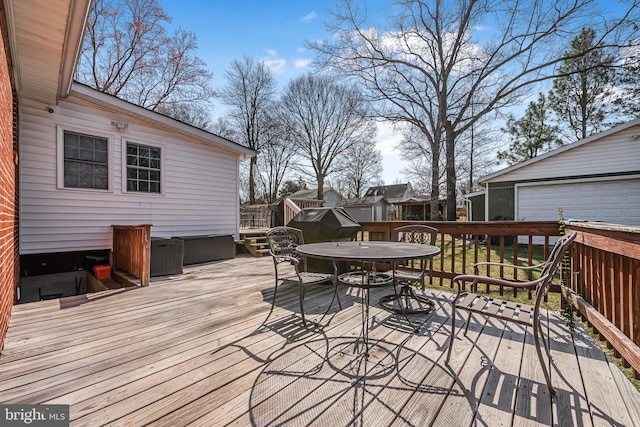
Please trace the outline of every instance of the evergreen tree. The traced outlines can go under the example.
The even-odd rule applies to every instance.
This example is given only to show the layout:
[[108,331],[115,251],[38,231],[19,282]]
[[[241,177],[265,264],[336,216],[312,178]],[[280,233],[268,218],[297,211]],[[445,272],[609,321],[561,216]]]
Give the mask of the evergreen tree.
[[549,107],[549,100],[541,93],[537,101],[532,101],[525,112],[525,116],[517,120],[512,116],[508,119],[507,126],[502,131],[509,134],[511,139],[511,144],[508,150],[504,151],[499,151],[497,155],[499,160],[504,161],[511,165],[533,158],[542,153],[558,146],[562,145],[562,141],[557,137],[559,130],[557,126],[551,125],[548,117]]
[[618,95],[614,102],[621,122],[634,119],[640,117],[640,55],[636,52],[628,52],[626,58],[623,59],[620,74],[619,88]]
[[606,54],[596,42],[596,32],[590,28],[583,28],[580,34],[572,40],[570,50],[565,52],[563,63],[559,69],[561,76],[554,80],[553,87],[549,95],[549,103],[558,116],[558,120],[567,130],[571,140],[580,140],[611,126],[607,121],[611,116],[613,109],[612,94],[615,80],[614,59],[612,55]]

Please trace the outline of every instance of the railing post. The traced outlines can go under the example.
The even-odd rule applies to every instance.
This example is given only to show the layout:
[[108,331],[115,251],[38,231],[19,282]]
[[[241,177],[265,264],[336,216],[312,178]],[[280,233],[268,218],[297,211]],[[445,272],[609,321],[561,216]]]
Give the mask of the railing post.
[[151,224],[143,224],[139,225],[112,225],[113,233],[113,269],[116,271],[122,271],[140,279],[140,286],[148,286],[150,281],[150,258],[151,254],[150,233]]
[[284,224],[286,225],[295,215],[301,211],[301,209],[295,202],[288,198],[284,198]]

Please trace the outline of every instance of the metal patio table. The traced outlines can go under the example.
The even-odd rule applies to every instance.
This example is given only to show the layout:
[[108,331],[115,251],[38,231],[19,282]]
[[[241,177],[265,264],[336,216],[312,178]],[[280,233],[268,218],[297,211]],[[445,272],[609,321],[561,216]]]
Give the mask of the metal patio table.
[[343,285],[361,289],[364,293],[365,300],[362,305],[362,334],[366,355],[369,351],[368,339],[369,325],[369,289],[394,284],[393,274],[385,274],[376,271],[376,263],[405,261],[415,259],[426,259],[436,255],[441,251],[438,247],[429,245],[399,242],[373,241],[341,241],[304,244],[297,247],[297,251],[302,255],[309,257],[339,261],[352,261],[360,264],[360,270],[348,272],[340,275],[338,279]]

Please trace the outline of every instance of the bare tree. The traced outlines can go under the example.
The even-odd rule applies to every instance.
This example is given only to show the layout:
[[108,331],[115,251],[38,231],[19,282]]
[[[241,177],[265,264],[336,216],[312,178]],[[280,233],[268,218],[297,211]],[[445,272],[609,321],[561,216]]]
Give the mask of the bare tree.
[[202,118],[201,110],[208,107],[214,92],[209,85],[212,77],[205,64],[196,54],[197,47],[196,38],[193,33],[179,29],[172,35],[168,35],[163,25],[171,21],[156,0],[94,0],[89,17],[77,71],[77,80],[98,90],[111,94],[145,108],[174,117],[174,111],[178,119]]
[[[519,103],[525,89],[539,82],[559,76],[557,64],[567,59],[556,53],[557,46],[565,46],[567,39],[587,18],[600,35],[591,48],[595,50],[619,45],[633,39],[640,29],[632,24],[639,7],[636,0],[631,1],[619,19],[597,21],[604,15],[593,15],[592,10],[595,0],[555,0],[552,5],[543,0],[520,2],[497,0],[455,2],[444,0],[399,0],[394,2],[395,10],[389,12],[394,18],[391,29],[381,32],[369,24],[366,11],[351,0],[342,0],[331,26],[332,40],[307,43],[321,55],[320,64],[359,80],[367,88],[370,99],[377,102],[377,115],[388,120],[409,123],[424,133],[424,142],[430,144],[433,157],[443,141],[446,161],[447,220],[456,220],[456,140],[484,116],[496,110]],[[489,37],[481,31],[491,25],[496,31]],[[432,198],[438,194],[438,182],[432,182]]]
[[403,169],[403,174],[411,180],[419,190],[430,194],[430,218],[439,218],[439,203],[444,166],[441,161],[443,149],[442,144],[442,131],[436,128],[428,129],[424,128],[424,124],[414,123],[405,123],[398,121],[395,125],[402,129],[403,138],[399,145],[401,157],[410,163],[410,167]]
[[336,158],[335,165],[335,175],[338,187],[343,195],[349,198],[359,198],[363,196],[366,189],[370,186],[380,184],[382,171],[382,157],[379,150],[375,149],[372,141],[367,141],[363,140],[358,142],[343,150],[339,154]]
[[497,141],[500,141],[499,130],[495,128],[494,121],[485,116],[485,119],[471,127],[466,133],[461,135],[456,142],[456,175],[459,181],[458,190],[459,194],[467,194],[477,189],[476,179],[493,171],[497,162],[495,158],[495,153],[498,148]]
[[285,177],[290,168],[290,164],[296,153],[295,147],[286,137],[286,133],[284,129],[284,121],[277,111],[275,114],[269,114],[269,119],[266,121],[271,125],[265,129],[265,134],[264,138],[266,142],[258,156],[258,161],[259,179],[262,184],[264,200],[269,203],[275,202],[278,197],[278,193]]
[[[225,74],[227,83],[220,93],[222,101],[231,107],[228,116],[235,128],[240,142],[250,148],[259,152],[274,138],[268,134],[272,125],[268,112],[274,108],[274,98],[277,86],[276,82],[268,68],[263,62],[245,56],[242,60],[234,60]],[[250,161],[248,184],[249,188],[249,203],[254,204],[256,200],[256,194],[257,158],[253,157]]]
[[325,177],[331,172],[334,161],[340,152],[347,150],[354,144],[363,143],[372,143],[376,133],[375,123],[367,118],[368,113],[361,94],[355,87],[337,83],[327,76],[308,74],[291,81],[286,88],[281,99],[282,108],[286,118],[286,130],[292,142],[299,151],[298,154],[308,161],[318,188],[318,200],[323,198]]
[[171,110],[171,117],[175,119],[191,125],[209,132],[214,132],[215,126],[209,109],[200,105],[188,104],[177,104]]

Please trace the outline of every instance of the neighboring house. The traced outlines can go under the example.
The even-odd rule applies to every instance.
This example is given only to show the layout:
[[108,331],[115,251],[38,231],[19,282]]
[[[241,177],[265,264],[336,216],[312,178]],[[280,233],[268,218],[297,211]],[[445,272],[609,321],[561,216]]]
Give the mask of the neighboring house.
[[385,185],[381,186],[369,187],[364,196],[364,197],[379,196],[383,196],[390,204],[388,211],[388,219],[390,220],[403,218],[402,206],[399,203],[412,197],[414,197],[414,190],[409,182],[405,184]]
[[397,205],[402,208],[400,210],[401,214],[398,220],[425,221],[439,221],[444,218],[446,207],[446,200],[441,200],[439,203],[439,218],[431,218],[430,213],[431,205],[430,196],[418,195],[413,197],[410,197],[397,203]]
[[[0,295],[0,342],[4,338],[21,271],[30,274],[53,272],[68,264],[65,260],[82,258],[83,254],[99,250],[110,250],[112,243],[111,225],[152,224],[152,236],[189,236],[201,234],[237,234],[239,225],[239,161],[253,155],[253,151],[235,143],[73,82],[73,76],[92,0],[50,0],[46,2],[7,0],[0,4],[0,22],[2,26],[0,49],[0,131],[3,145],[0,160],[3,175],[1,192],[3,199]],[[16,198],[19,175],[19,206],[11,204]]]
[[[336,190],[330,187],[323,190],[323,207],[335,207],[344,200],[343,196]],[[306,190],[300,190],[288,196],[287,197],[293,201],[300,200],[317,200],[317,189],[310,189]]]
[[387,210],[390,203],[382,196],[369,196],[365,197],[345,200],[345,201],[338,205],[343,207],[352,218],[357,222],[378,221],[386,221],[387,217]]
[[465,202],[467,210],[467,221],[485,221],[485,194],[484,190],[469,193],[465,195]]
[[[629,122],[499,171],[479,179],[479,183],[484,186],[485,216],[486,220],[525,220],[529,221],[558,220],[561,208],[565,219],[593,221],[629,225],[640,225],[640,119]],[[475,200],[481,202],[480,193],[471,198],[475,213]]]

